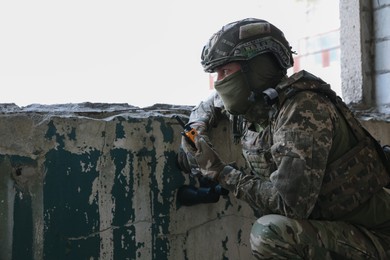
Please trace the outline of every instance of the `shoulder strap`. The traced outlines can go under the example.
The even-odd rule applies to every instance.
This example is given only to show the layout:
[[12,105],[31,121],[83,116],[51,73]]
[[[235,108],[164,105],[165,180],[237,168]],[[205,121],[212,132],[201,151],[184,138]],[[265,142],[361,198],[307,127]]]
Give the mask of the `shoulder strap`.
[[328,84],[320,78],[304,70],[293,75],[275,87],[275,91],[278,93],[278,97],[279,105],[281,105],[289,98],[301,91],[313,91],[321,93],[325,95],[333,101],[337,96],[335,92],[331,88],[329,84]]

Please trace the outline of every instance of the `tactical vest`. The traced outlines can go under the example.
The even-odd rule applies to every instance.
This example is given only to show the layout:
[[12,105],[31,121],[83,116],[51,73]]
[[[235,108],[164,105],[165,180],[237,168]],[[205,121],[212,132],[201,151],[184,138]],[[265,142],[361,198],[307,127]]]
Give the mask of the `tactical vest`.
[[383,150],[375,139],[367,132],[345,104],[331,89],[330,86],[319,78],[305,71],[302,71],[295,74],[283,82],[273,89],[264,90],[266,101],[271,104],[278,101],[279,107],[283,106],[285,101],[301,91],[313,91],[329,98],[335,106],[346,122],[358,142],[355,146],[339,158],[327,166],[318,200],[312,213],[311,218],[318,219],[337,219],[350,212],[368,200],[374,194],[390,183],[390,168],[384,156]]
[[244,126],[245,132],[241,138],[242,152],[246,162],[252,173],[259,177],[263,179],[268,179],[273,171],[277,169],[272,157],[270,150],[271,146],[270,138],[271,140],[271,134],[268,127],[262,131],[257,131],[247,126],[245,128]]

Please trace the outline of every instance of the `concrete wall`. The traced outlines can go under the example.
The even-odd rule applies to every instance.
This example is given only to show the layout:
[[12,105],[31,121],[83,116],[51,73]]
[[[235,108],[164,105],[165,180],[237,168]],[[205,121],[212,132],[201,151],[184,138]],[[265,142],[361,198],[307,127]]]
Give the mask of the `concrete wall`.
[[374,33],[375,61],[375,74],[376,96],[376,102],[379,107],[381,112],[385,112],[390,113],[390,26],[388,26],[390,23],[390,0],[373,0],[373,15]]
[[390,0],[340,0],[340,35],[342,91],[344,101],[352,107],[355,113],[360,119],[365,127],[383,144],[390,144],[390,60],[390,28],[388,25],[390,21]]
[[390,114],[390,60],[389,56],[390,50],[390,27],[386,25],[390,24],[390,0],[340,0],[340,29],[341,66],[342,88],[343,98],[347,103],[354,104],[358,104],[360,108],[373,110],[380,114]]
[[340,0],[340,27],[341,71],[342,92],[345,103],[364,103],[370,105],[372,104],[373,83],[372,74],[373,54],[371,34],[372,30],[372,16],[371,1],[361,0]]
[[[184,119],[189,112],[189,108],[166,106],[144,110],[129,107],[89,104],[61,106],[44,106],[21,109],[11,105],[2,105],[0,120],[0,259],[189,259],[250,259],[249,232],[255,218],[251,209],[233,198],[220,198],[219,202],[188,207],[179,204],[176,199],[177,189],[184,184],[196,184],[195,180],[179,170],[176,165],[176,155],[181,139],[181,128],[175,119],[170,118],[174,114],[182,114]],[[227,149],[220,154],[228,161],[240,161],[239,148],[221,138],[215,142]],[[230,135],[230,128],[223,124],[213,132],[213,136]]]

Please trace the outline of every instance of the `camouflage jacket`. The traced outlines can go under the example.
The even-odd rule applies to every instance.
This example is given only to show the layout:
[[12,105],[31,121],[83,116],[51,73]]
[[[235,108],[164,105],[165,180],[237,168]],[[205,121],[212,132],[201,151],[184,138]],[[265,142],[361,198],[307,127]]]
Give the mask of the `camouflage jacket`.
[[[268,126],[260,132],[256,127],[256,122],[245,123],[242,139],[243,153],[252,172],[245,172],[228,167],[220,174],[219,181],[221,185],[234,193],[236,197],[247,202],[261,215],[274,213],[296,218],[339,219],[356,209],[384,187],[389,181],[389,177],[368,138],[363,141],[357,139],[351,131],[346,120],[328,96],[315,91],[301,91],[274,105],[275,112]],[[219,117],[224,114],[223,105],[218,95],[214,94],[210,99],[200,104],[193,112],[190,118],[191,123],[200,119],[210,125],[215,125]],[[287,85],[310,86],[319,82],[293,76],[281,84]]]

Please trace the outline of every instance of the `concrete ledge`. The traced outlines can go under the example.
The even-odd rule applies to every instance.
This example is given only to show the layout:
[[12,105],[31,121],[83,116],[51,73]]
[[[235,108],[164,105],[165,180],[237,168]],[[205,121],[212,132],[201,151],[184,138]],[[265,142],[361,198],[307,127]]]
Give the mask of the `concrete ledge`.
[[[192,108],[183,106],[159,105],[148,108],[139,108],[121,104],[97,104],[85,103],[48,106],[34,105],[22,108],[9,104],[0,105],[0,214],[0,259],[222,259],[249,259],[251,255],[249,244],[249,234],[254,218],[252,209],[232,197],[222,198],[216,203],[187,207],[177,204],[176,190],[184,184],[196,184],[196,180],[181,172],[176,165],[176,157],[181,138],[181,128],[171,115],[179,114],[186,118]],[[225,141],[225,135],[231,135],[228,124],[222,124],[212,132],[211,138],[221,145],[221,156],[227,161],[240,160],[240,147]]]

